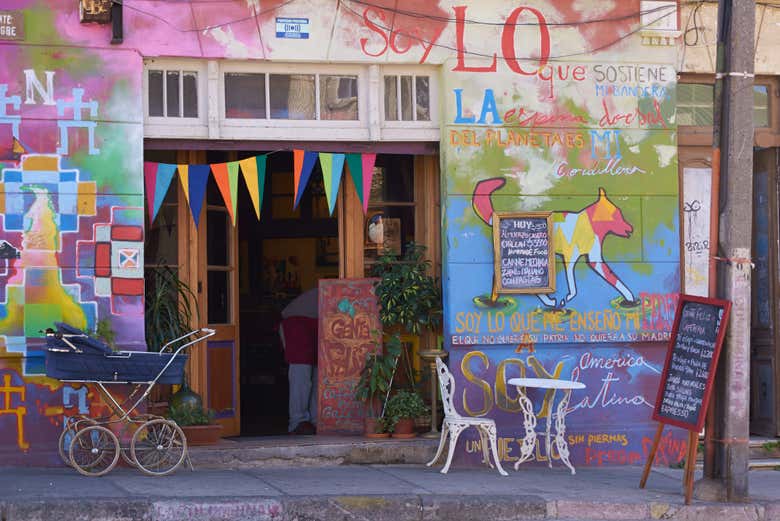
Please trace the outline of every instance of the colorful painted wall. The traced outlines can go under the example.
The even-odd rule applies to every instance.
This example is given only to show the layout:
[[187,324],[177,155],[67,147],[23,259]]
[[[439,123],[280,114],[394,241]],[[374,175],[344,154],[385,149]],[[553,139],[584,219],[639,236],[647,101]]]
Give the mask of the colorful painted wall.
[[143,230],[141,74],[142,62],[137,52],[71,46],[66,31],[73,19],[61,19],[45,5],[21,2],[3,6],[24,11],[24,41],[0,41],[0,195],[0,460],[7,464],[57,461],[56,442],[64,416],[103,409],[93,389],[45,378],[42,331],[60,320],[93,331],[99,321],[108,320],[116,335],[116,343],[126,349],[145,349],[143,330]]
[[[505,460],[517,457],[522,430],[513,389],[506,388],[507,377],[549,375],[583,381],[588,389],[574,392],[568,424],[575,465],[635,463],[644,459],[649,443],[651,411],[679,285],[679,237],[675,124],[675,47],[647,45],[640,31],[640,1],[528,1],[516,4],[500,0],[419,2],[415,0],[357,2],[328,0],[134,1],[124,3],[124,43],[112,46],[109,25],[80,24],[77,0],[6,0],[1,9],[23,14],[23,38],[0,41],[0,291],[0,460],[6,463],[54,463],[63,416],[104,407],[92,390],[43,378],[41,329],[60,319],[89,329],[108,318],[122,348],[143,349],[143,58],[150,57],[431,65],[439,68],[445,289],[445,342],[459,387],[458,406],[463,412],[497,418]],[[501,296],[495,305],[489,302],[493,265],[491,213],[522,210],[555,211],[555,242],[559,249],[557,291],[554,295]],[[275,38],[276,17],[304,17],[310,20],[308,39]],[[662,463],[678,461],[685,447],[677,430],[661,446]],[[539,395],[534,400],[543,416],[547,411]]]
[[[600,55],[572,50],[600,48],[599,35],[629,34],[637,26],[611,23],[591,35],[555,29],[553,24],[572,19],[553,7],[541,6],[513,11],[506,20],[532,23],[522,28],[525,55],[537,56],[537,60],[514,60],[513,48],[502,38],[501,56],[488,59],[460,56],[450,60],[444,68],[442,147],[445,255],[445,341],[459,388],[458,403],[468,413],[497,419],[504,460],[517,460],[524,431],[516,391],[506,385],[511,377],[553,377],[583,382],[587,389],[573,391],[566,431],[574,465],[637,464],[646,458],[654,430],[651,415],[680,285],[677,152],[674,116],[676,74],[672,65],[650,49],[639,59],[633,54],[620,54],[619,45]],[[552,211],[552,240],[556,261],[556,292],[523,295],[501,294],[493,301],[494,253],[492,230],[494,212]],[[682,433],[674,430],[666,438],[661,463],[678,462],[686,445]],[[530,394],[541,419],[549,415],[551,394]],[[535,459],[558,458],[557,451],[547,455],[541,443]]]

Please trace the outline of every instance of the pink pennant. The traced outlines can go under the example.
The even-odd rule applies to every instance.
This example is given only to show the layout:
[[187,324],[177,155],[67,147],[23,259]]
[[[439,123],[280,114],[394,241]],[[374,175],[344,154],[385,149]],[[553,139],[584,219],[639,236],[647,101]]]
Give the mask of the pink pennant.
[[376,158],[376,153],[364,153],[362,156],[362,166],[363,174],[362,178],[363,184],[363,208],[364,214],[367,213],[368,206],[370,197],[371,185],[374,172],[374,166]]
[[149,215],[149,223],[151,224],[154,219],[154,207],[156,182],[158,167],[158,163],[154,162],[144,162],[144,179],[145,193]]

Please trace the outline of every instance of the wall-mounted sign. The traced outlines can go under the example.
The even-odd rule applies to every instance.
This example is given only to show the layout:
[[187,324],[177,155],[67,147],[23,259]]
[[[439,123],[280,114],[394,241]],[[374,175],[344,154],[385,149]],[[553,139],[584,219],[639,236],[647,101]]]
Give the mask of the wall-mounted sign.
[[0,11],[0,40],[24,40],[24,19],[23,12],[19,11]]
[[294,18],[276,17],[276,38],[303,39],[309,39],[309,18]]
[[550,293],[555,291],[555,272],[554,251],[552,245],[552,218],[550,212],[518,212],[501,214],[497,213],[493,215],[494,266],[494,279],[493,296],[502,293]]
[[80,0],[79,5],[80,21],[83,23],[90,22],[107,23],[111,21],[111,9],[113,1],[111,0]]

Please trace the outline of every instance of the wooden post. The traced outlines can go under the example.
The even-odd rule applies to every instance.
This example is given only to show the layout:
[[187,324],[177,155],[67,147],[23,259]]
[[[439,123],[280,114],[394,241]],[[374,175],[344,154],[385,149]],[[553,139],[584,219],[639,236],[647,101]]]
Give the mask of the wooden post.
[[696,463],[696,459],[698,440],[698,433],[690,430],[688,442],[689,443],[686,464],[684,474],[685,500],[686,505],[690,504],[692,496],[694,483],[694,472]]
[[645,488],[646,483],[653,463],[657,452],[658,447],[664,427],[664,423],[659,423],[653,441],[652,447],[644,468],[642,476],[640,483],[640,488]]

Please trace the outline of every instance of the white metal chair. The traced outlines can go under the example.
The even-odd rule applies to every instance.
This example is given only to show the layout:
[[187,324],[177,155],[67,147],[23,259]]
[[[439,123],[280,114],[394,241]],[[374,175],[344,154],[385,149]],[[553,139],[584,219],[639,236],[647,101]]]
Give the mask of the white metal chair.
[[456,410],[453,403],[453,397],[455,393],[455,383],[454,378],[442,360],[436,357],[437,372],[445,416],[443,422],[440,440],[436,455],[426,466],[431,466],[438,460],[443,451],[445,442],[449,437],[449,449],[446,463],[440,472],[446,474],[449,470],[457,441],[462,431],[469,427],[475,427],[479,432],[483,454],[483,459],[492,469],[493,465],[488,455],[488,442],[499,473],[504,476],[508,475],[501,466],[497,451],[497,431],[495,421],[488,418],[462,417]]

